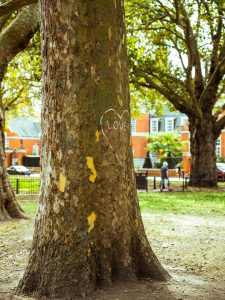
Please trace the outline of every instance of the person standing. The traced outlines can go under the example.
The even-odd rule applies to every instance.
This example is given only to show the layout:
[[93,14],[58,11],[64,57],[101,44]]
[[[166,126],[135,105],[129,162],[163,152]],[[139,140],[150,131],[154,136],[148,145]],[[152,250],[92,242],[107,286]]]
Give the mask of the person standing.
[[178,164],[177,171],[179,177],[179,181],[181,177],[181,166],[182,165]]
[[161,182],[160,191],[162,191],[164,189],[168,188],[169,184],[168,169],[168,163],[165,161],[164,161],[162,166],[161,169]]

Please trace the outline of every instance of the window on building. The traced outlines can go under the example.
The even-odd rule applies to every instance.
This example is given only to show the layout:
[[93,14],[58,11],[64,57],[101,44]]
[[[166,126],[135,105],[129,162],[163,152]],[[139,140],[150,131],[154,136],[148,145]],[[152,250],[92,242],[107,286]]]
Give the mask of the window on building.
[[151,119],[150,122],[150,129],[151,133],[155,133],[158,132],[159,129],[158,126],[159,128],[158,123],[158,119]]
[[38,157],[39,153],[39,147],[36,143],[34,146],[33,144],[33,155],[37,155]]
[[131,131],[132,133],[136,133],[136,120],[135,119],[131,119]]
[[221,137],[219,137],[216,142],[216,155],[217,157],[221,157]]
[[188,118],[186,117],[181,117],[181,126],[185,126],[188,125]]
[[157,158],[156,152],[150,152],[150,158],[155,159],[153,158]]
[[9,148],[9,142],[6,131],[4,134],[5,136],[5,148]]
[[174,118],[166,118],[165,121],[165,131],[168,132],[173,132],[174,130]]

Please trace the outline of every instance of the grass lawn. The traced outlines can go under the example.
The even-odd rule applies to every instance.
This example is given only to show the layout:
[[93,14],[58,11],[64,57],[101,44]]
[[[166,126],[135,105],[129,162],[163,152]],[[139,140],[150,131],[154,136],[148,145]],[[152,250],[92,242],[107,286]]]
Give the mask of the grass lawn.
[[18,200],[19,204],[24,211],[26,216],[33,217],[36,215],[37,209],[37,201],[19,201]]
[[[139,194],[139,203],[142,211],[145,212],[170,213],[191,215],[212,216],[225,216],[225,193],[209,192],[187,192],[171,193],[157,193]],[[20,201],[20,206],[24,209],[26,214],[30,216],[35,216],[37,208],[37,204],[36,201]]]
[[156,212],[160,212],[180,214],[194,215],[217,216],[225,216],[225,193],[219,192],[187,192],[171,193],[159,193],[139,194],[139,203],[142,211]]
[[[225,202],[223,193],[209,192],[163,193],[156,192],[149,194],[139,194],[139,199],[142,211],[142,215],[146,233],[151,243],[152,249],[161,262],[171,274],[176,276],[173,282],[177,282],[177,286],[173,286],[173,290],[177,290],[178,285],[181,289],[181,294],[173,298],[171,294],[159,299],[194,299],[191,292],[190,297],[186,290],[187,287],[192,290],[196,290],[202,286],[195,299],[224,299],[224,287],[223,282],[225,282],[224,265],[223,263],[225,250],[224,238],[225,234],[225,221],[224,214]],[[27,264],[33,233],[34,219],[37,209],[37,200],[24,200],[19,202],[26,215],[32,218],[24,220],[13,220],[6,222],[2,222],[0,229],[0,259],[2,268],[0,268],[0,299],[12,299],[4,295],[13,293],[13,289],[18,285],[18,281],[21,277]],[[154,283],[153,289],[145,288],[148,294],[156,291],[156,287]],[[141,299],[149,299],[149,295],[145,297],[142,297],[140,286],[137,290]],[[114,292],[113,299],[118,298]],[[123,291],[131,289],[123,287]],[[214,289],[219,294],[214,295]],[[112,299],[105,296],[104,299]],[[161,290],[162,286],[157,289]],[[217,285],[212,287],[214,283]],[[128,299],[133,299],[132,296]]]

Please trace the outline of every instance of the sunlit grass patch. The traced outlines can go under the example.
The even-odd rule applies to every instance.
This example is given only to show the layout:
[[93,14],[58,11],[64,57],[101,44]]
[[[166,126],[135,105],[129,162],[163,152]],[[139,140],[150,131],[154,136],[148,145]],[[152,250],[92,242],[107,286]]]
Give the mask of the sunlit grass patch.
[[140,206],[142,211],[163,212],[181,214],[201,215],[224,216],[225,214],[225,193],[218,192],[185,192],[183,193],[159,193],[139,194],[139,200]]

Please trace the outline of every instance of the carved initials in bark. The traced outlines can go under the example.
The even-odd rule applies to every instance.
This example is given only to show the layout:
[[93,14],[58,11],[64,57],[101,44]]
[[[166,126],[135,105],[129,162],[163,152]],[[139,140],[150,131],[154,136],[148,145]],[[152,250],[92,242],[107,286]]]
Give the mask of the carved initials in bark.
[[121,148],[121,146],[118,150],[118,146],[122,145],[124,142],[124,134],[128,129],[129,111],[125,110],[120,114],[114,109],[108,109],[102,116],[100,120],[101,127],[102,133],[105,138],[109,144],[111,149],[115,151],[115,154],[118,160],[122,162],[124,160],[125,156],[125,151],[122,150],[127,148],[125,147]]

